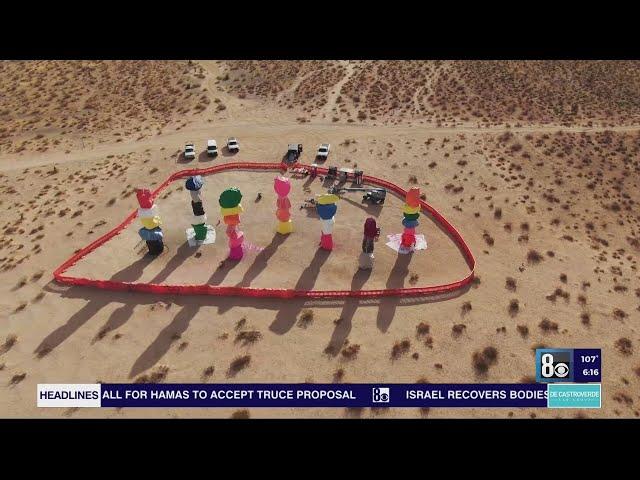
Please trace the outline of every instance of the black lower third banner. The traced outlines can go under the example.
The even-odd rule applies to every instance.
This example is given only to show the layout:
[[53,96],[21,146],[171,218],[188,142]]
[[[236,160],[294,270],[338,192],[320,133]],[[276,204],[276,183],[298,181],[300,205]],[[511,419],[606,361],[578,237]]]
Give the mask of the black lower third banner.
[[38,384],[38,407],[158,407],[163,408],[190,407],[443,407],[547,407],[547,385],[543,384]]

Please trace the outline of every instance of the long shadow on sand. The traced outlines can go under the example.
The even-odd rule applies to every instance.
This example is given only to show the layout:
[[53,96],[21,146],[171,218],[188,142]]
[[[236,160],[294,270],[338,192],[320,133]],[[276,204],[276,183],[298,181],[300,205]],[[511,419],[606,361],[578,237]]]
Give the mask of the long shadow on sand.
[[[409,271],[408,267],[414,254],[409,252],[408,254],[398,254],[385,285],[386,289],[404,288],[404,278],[408,275]],[[380,331],[385,332],[387,331],[395,315],[396,309],[400,301],[399,297],[383,297],[380,300],[376,324]]]
[[[261,312],[271,311],[275,313],[275,319],[269,328],[276,334],[285,334],[295,322],[300,311],[304,308],[330,308],[343,307],[341,315],[343,321],[338,324],[329,345],[341,346],[351,330],[351,320],[357,308],[374,308],[379,306],[379,317],[384,318],[386,325],[390,324],[397,307],[447,301],[463,295],[470,287],[452,293],[422,297],[370,299],[335,299],[315,300],[295,299],[289,300],[261,298],[193,296],[172,295],[159,297],[151,294],[130,292],[113,292],[84,287],[68,287],[52,282],[44,289],[63,298],[78,299],[88,299],[88,304],[71,317],[67,323],[50,334],[43,340],[35,352],[40,358],[58,346],[98,312],[102,308],[110,303],[119,303],[124,305],[113,313],[104,328],[120,326],[132,316],[134,307],[154,304],[161,298],[181,308],[169,325],[162,330],[156,338],[142,353],[134,363],[129,374],[132,379],[145,370],[153,367],[170,349],[176,334],[180,335],[186,331],[191,321],[197,314],[201,307],[215,305],[222,311],[228,311],[236,307],[251,308]],[[330,253],[320,250],[297,284],[299,288],[312,288],[321,266]],[[366,272],[360,273],[356,272],[352,280],[352,289],[366,282]],[[142,259],[128,269],[142,268],[149,260]]]
[[[270,330],[277,334],[282,335],[289,331],[294,324],[298,315],[304,306],[306,300],[302,298],[296,298],[282,301],[284,305],[278,312],[274,320],[270,326]],[[322,266],[329,257],[331,252],[318,248],[308,267],[303,271],[294,288],[296,290],[312,290]]]
[[209,156],[207,150],[202,150],[198,155],[197,159],[199,163],[210,162],[214,160],[218,156]]
[[269,259],[274,255],[277,250],[285,241],[288,237],[288,235],[281,235],[276,233],[269,244],[256,256],[253,263],[248,269],[241,280],[236,286],[241,287],[249,287],[251,283],[263,270],[267,268]]
[[305,181],[302,186],[303,191],[305,190],[303,189],[310,187],[310,186],[317,177],[314,177],[310,175],[308,175],[306,180]]
[[[187,329],[191,321],[206,302],[198,301],[188,301],[184,303],[182,308],[176,315],[170,324],[163,329],[156,338],[135,361],[129,374],[129,378],[135,377],[144,371],[154,366],[168,351],[177,336],[181,336]],[[219,285],[230,271],[238,265],[237,261],[225,260],[223,265],[217,268],[209,280],[207,284],[215,285]]]
[[177,157],[176,162],[178,164],[184,164],[189,163],[194,161],[194,159],[187,159],[184,154],[184,152],[180,152]]
[[367,213],[376,217],[378,217],[382,209],[382,205],[367,203],[369,202],[357,202],[345,196],[341,196],[341,200],[346,202],[363,210]]
[[[107,321],[97,333],[91,343],[95,343],[103,338],[109,333],[121,327],[130,319],[137,304],[135,303],[126,303],[112,312]],[[178,249],[174,255],[164,267],[149,283],[161,283],[165,281],[171,273],[175,270],[189,257],[197,250],[189,246],[186,241]],[[138,279],[140,275],[139,276],[124,281],[133,281]]]
[[[380,299],[311,300],[299,299],[284,300],[260,298],[189,296],[160,296],[182,307],[171,322],[141,354],[132,366],[129,376],[134,377],[155,365],[169,350],[176,336],[186,331],[190,323],[202,306],[216,304],[220,313],[228,311],[235,307],[252,308],[263,311],[275,311],[275,317],[269,328],[275,333],[281,335],[287,333],[295,323],[302,308],[336,308],[342,305],[341,320],[336,326],[325,352],[332,355],[337,355],[352,329],[352,319],[357,309],[378,306],[376,326],[385,333],[394,319],[398,306],[446,301],[464,294],[468,291],[467,287],[453,293],[410,298],[384,297]],[[89,300],[83,307],[69,318],[65,324],[57,328],[44,338],[34,352],[40,358],[59,346],[104,307],[113,302],[124,304],[113,312],[94,340],[98,340],[109,332],[122,326],[132,317],[136,306],[155,304],[160,297],[154,295],[129,292],[112,292],[83,287],[64,287],[53,282],[45,289],[66,298],[80,298]],[[323,265],[331,253],[318,248],[312,261],[300,277],[294,289],[312,290]],[[251,283],[266,267],[269,259],[287,237],[275,236],[270,245],[258,256],[241,281],[242,285]],[[386,288],[398,288],[404,285],[412,255],[398,255],[386,284]],[[153,261],[154,257],[146,255],[112,277],[116,281],[134,282],[141,277],[146,266]],[[185,242],[158,275],[151,282],[161,283],[194,252]],[[208,284],[219,285],[238,262],[226,261],[224,266],[214,272]],[[369,271],[355,271],[351,284],[351,290],[361,290],[370,275]]]
[[229,272],[238,265],[239,262],[237,261],[226,259],[216,269],[210,278],[207,283],[210,285],[220,285]]
[[[43,339],[34,352],[39,357],[43,357],[62,343],[104,307],[113,301],[113,296],[110,292],[93,290],[94,294],[89,296],[89,302],[69,318],[66,323],[53,331]],[[145,267],[151,263],[155,257],[146,255],[114,275],[110,280],[117,281],[132,281],[141,277]],[[128,312],[122,312],[118,315],[114,312],[111,317],[117,316],[112,322],[122,324],[129,318],[121,315]],[[69,290],[88,290],[81,287],[73,287]],[[129,315],[130,316],[137,302],[132,304]]]
[[197,249],[189,246],[188,242],[185,242],[178,248],[173,256],[162,269],[149,283],[163,283],[170,275],[174,271],[181,265],[183,264],[185,260],[193,255]]
[[336,181],[334,178],[331,178],[326,175],[322,178],[321,182],[322,188],[329,188],[333,186]]
[[222,146],[224,147],[219,148],[219,150],[222,154],[222,156],[226,158],[231,157],[238,155],[238,151],[230,151],[226,145]]
[[315,206],[311,207],[306,207],[300,208],[299,206],[299,210],[303,210],[306,212],[304,212],[308,218],[314,218],[319,219]]
[[144,351],[137,359],[134,363],[129,374],[129,378],[135,377],[139,374],[155,365],[169,350],[177,335],[181,335],[186,331],[191,321],[200,309],[200,305],[196,303],[186,303],[183,307],[176,315],[170,324],[163,329],[156,338]]
[[104,338],[109,333],[123,326],[131,317],[137,304],[133,303],[126,303],[112,312],[107,321],[97,332],[91,343],[94,344]]
[[[344,301],[344,305],[340,314],[335,328],[331,338],[325,350],[325,353],[332,356],[336,356],[340,351],[352,328],[352,319],[361,302],[359,298],[350,297]],[[371,274],[371,270],[364,270],[358,269],[352,278],[350,290],[354,291],[361,290]]]

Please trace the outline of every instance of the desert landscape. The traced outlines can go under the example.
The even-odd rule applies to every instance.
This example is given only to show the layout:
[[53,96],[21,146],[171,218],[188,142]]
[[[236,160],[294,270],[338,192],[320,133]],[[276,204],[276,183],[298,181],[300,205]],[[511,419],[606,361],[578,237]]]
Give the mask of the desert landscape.
[[[640,277],[637,270],[640,247],[640,63],[628,61],[4,61],[0,62],[0,230],[0,417],[15,418],[631,418],[640,417]],[[176,171],[238,161],[279,163],[289,143],[303,143],[302,163],[312,164],[318,144],[331,143],[327,165],[355,168],[406,188],[418,185],[427,200],[459,230],[477,259],[473,286],[448,296],[314,301],[110,292],[55,283],[51,273],[66,259],[119,224],[138,207],[135,188],[155,188]],[[328,255],[317,255],[320,221],[299,204],[323,189],[320,180],[292,179],[291,201],[295,232],[281,241],[277,237],[272,173],[227,172],[205,177],[204,204],[212,226],[219,220],[218,195],[227,186],[238,186],[244,194],[242,224],[248,243],[264,248],[231,267],[223,262],[227,250],[224,238],[195,250],[185,245],[191,204],[183,181],[174,182],[156,201],[164,223],[166,252],[150,261],[136,233],[137,223],[72,267],[69,274],[125,281],[358,289],[437,284],[461,279],[469,270],[455,244],[431,221],[420,222],[429,247],[403,262],[385,244],[386,234],[401,233],[402,200],[390,194],[383,208],[368,207],[356,193],[339,201],[334,235],[337,248]],[[223,382],[357,382],[506,383],[535,381],[535,349],[543,346],[603,349],[603,401],[601,410],[479,409],[37,409],[35,395],[37,383]],[[356,272],[365,217],[377,216],[383,233],[375,248],[376,265],[369,276]],[[207,139],[216,139],[220,148],[233,135],[240,141],[240,153],[209,158],[204,151]],[[181,154],[186,142],[194,142],[198,156],[187,162]]]

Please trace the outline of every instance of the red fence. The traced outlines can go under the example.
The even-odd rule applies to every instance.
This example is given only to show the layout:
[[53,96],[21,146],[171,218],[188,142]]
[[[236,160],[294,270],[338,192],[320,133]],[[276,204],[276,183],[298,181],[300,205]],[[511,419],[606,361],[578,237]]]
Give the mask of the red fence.
[[[87,278],[66,276],[63,273],[84,257],[117,235],[137,217],[137,211],[132,212],[123,222],[107,233],[76,253],[53,272],[54,278],[59,283],[82,286],[88,286],[109,290],[185,295],[204,295],[291,298],[301,297],[306,298],[329,298],[358,297],[373,298],[389,296],[420,296],[453,292],[470,284],[474,277],[475,259],[468,246],[457,230],[438,212],[422,200],[421,207],[428,212],[443,229],[449,233],[462,253],[470,269],[470,273],[464,278],[458,281],[443,285],[409,288],[352,291],[348,290],[335,290],[331,291],[255,288],[251,287],[231,287],[208,285],[174,285],[96,280]],[[217,165],[209,168],[184,170],[174,173],[153,192],[153,199],[171,183],[176,180],[194,175],[207,175],[229,170],[266,170],[281,171],[287,168],[281,163],[259,163],[238,162]],[[383,187],[404,198],[406,191],[394,184],[376,177],[364,176],[365,182]],[[318,174],[326,174],[328,169],[317,167]],[[311,168],[307,166],[297,164],[297,168]]]

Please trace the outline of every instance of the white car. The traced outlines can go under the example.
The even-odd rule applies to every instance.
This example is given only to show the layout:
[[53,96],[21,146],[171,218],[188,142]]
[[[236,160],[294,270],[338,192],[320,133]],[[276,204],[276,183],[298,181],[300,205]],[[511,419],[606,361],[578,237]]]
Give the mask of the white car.
[[325,159],[328,157],[330,149],[330,144],[321,144],[318,149],[317,153],[317,157]]
[[216,156],[218,153],[216,140],[212,139],[211,139],[207,141],[207,152],[208,156]]
[[194,144],[192,143],[186,143],[184,151],[184,155],[185,159],[192,160],[196,158],[196,154]]
[[232,137],[227,140],[227,149],[231,152],[238,152],[239,150],[239,144],[236,138]]

